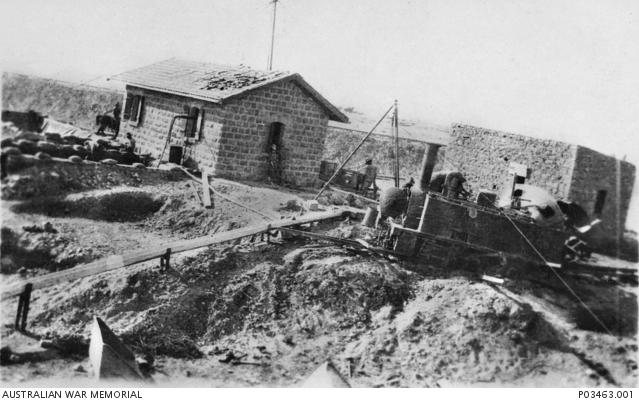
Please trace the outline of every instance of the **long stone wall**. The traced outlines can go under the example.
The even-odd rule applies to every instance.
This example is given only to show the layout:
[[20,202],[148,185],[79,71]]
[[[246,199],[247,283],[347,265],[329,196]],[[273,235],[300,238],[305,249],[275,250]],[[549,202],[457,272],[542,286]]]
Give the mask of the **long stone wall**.
[[514,134],[465,125],[456,124],[452,127],[450,143],[446,149],[446,158],[464,174],[468,181],[467,185],[475,191],[479,189],[485,189],[500,192],[507,176],[509,164],[513,162],[525,165],[532,170],[527,183],[545,188],[557,198],[568,198],[572,173],[576,152],[576,146],[557,141],[527,137]]
[[[510,161],[526,165],[531,169],[531,175],[527,182],[549,190],[556,198],[573,201],[582,206],[591,217],[598,217],[603,221],[597,231],[598,236],[607,237],[616,237],[618,222],[622,233],[624,228],[632,193],[636,173],[633,165],[624,161],[619,161],[620,192],[619,203],[619,215],[617,215],[617,162],[615,158],[584,147],[551,140],[534,138],[476,127],[458,124],[453,126],[450,143],[445,157],[463,172],[474,191],[480,188],[501,191]],[[601,214],[594,214],[598,191],[606,191],[605,200]]]
[[[394,138],[386,135],[380,135],[372,134],[346,165],[346,169],[356,169],[361,168],[367,158],[372,158],[375,164],[379,169],[379,175],[394,176],[395,154]],[[332,127],[329,124],[326,143],[323,155],[323,159],[333,162],[342,162],[367,134],[363,132],[339,127]],[[418,180],[425,147],[425,142],[403,138],[400,138],[399,145],[400,176],[403,180],[407,180],[411,177]],[[446,147],[442,147],[439,151],[435,171],[451,169],[445,162]]]
[[2,73],[2,110],[24,111],[33,110],[57,120],[75,125],[77,127],[89,130],[96,130],[96,115],[111,112],[117,102],[121,102],[121,91],[62,81],[19,74]]
[[[594,217],[598,191],[605,191],[605,198],[601,212],[598,216],[602,221],[599,232],[609,237],[615,237],[617,233],[617,226],[619,221],[620,234],[622,236],[631,199],[635,177],[635,167],[627,161],[617,161],[614,157],[605,155],[585,147],[578,146],[569,198],[583,207],[587,213]],[[619,173],[620,183],[619,192],[620,198],[617,197],[617,167],[619,167]],[[619,199],[619,217],[617,213],[617,203]]]

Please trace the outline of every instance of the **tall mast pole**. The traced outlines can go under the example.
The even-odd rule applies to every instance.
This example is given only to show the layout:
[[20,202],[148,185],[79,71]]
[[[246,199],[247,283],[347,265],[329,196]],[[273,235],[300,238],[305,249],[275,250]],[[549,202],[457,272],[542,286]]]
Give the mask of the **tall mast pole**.
[[272,26],[272,33],[271,38],[270,53],[268,61],[268,71],[272,70],[273,59],[274,45],[275,32],[276,16],[276,10],[277,4],[279,0],[272,0],[271,2],[273,5]]
[[394,103],[393,127],[395,141],[395,170],[394,174],[395,182],[395,188],[399,188],[400,182],[400,178],[399,155],[399,149],[398,126],[398,103],[396,99]]

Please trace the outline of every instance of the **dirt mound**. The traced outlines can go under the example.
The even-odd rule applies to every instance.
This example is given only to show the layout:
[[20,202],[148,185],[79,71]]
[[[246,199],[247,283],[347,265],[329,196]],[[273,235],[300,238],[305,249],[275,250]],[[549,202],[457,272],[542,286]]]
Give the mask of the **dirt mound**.
[[[245,210],[231,205],[221,208],[205,209],[194,195],[186,196],[180,195],[169,195],[161,208],[144,222],[144,226],[150,229],[158,231],[166,231],[186,237],[202,236],[242,227],[251,222],[251,217],[246,216]],[[190,183],[184,183],[188,190]]]
[[223,290],[218,304],[213,306],[208,334],[210,341],[238,330],[263,329],[275,322],[277,326],[284,326],[293,333],[313,334],[324,333],[330,329],[341,329],[370,322],[370,311],[389,304],[394,310],[400,309],[410,295],[410,281],[414,276],[388,263],[359,258],[344,251],[330,247],[318,249],[297,249],[285,255],[282,262],[265,261],[237,276],[233,276]]
[[[629,385],[636,384],[636,340],[628,336],[624,340],[580,329],[580,320],[563,318],[572,314],[577,302],[549,284],[542,293],[531,295],[515,286],[494,287],[471,279],[467,272],[423,267],[415,274],[415,266],[329,245],[293,239],[280,244],[237,242],[207,248],[204,252],[173,255],[170,269],[161,271],[154,261],[131,269],[119,270],[34,292],[28,329],[51,339],[80,339],[82,345],[87,344],[92,316],[100,316],[137,355],[149,355],[165,371],[167,380],[200,379],[210,385],[286,386],[299,383],[329,357],[355,386],[421,386],[489,385],[564,386]],[[198,203],[195,196],[178,198],[172,192],[158,212],[137,225],[141,226],[183,213]],[[367,236],[367,229],[345,222],[329,230],[318,226],[314,230],[344,238]],[[600,298],[612,309],[616,293],[611,292]],[[205,231],[204,218],[197,218],[194,228]],[[238,367],[224,357],[232,355],[242,362]],[[591,303],[584,290],[587,283],[575,289]],[[526,283],[525,289],[543,287],[538,284]]]
[[19,232],[14,231],[4,226],[1,231],[1,249],[2,257],[0,265],[1,273],[6,274],[22,270],[20,274],[27,274],[26,270],[33,268],[55,271],[74,266],[78,264],[88,262],[96,258],[92,250],[73,246],[73,240],[59,234],[46,232],[34,233],[23,230]]
[[2,184],[2,199],[8,200],[11,199],[27,199],[44,194],[57,194],[80,190],[83,186],[67,179],[56,172],[43,170],[34,175],[9,175]]
[[[264,222],[263,217],[217,195],[212,196],[213,208],[204,208],[201,201],[202,187],[199,183],[185,181],[175,184],[166,194],[166,202],[158,211],[144,222],[144,227],[154,231],[168,232],[179,237],[193,237],[213,234],[222,231],[226,231],[243,227],[253,223]],[[250,205],[264,214],[279,217],[303,214],[302,202],[299,198],[287,193],[272,189],[255,189],[245,185],[230,185],[221,180],[215,180],[213,185],[217,193],[225,195],[236,201],[245,205]]]
[[[395,318],[388,310],[382,310],[377,314],[373,332],[347,346],[345,354],[356,363],[356,369],[386,385],[405,386],[435,385],[441,378],[454,383],[493,382],[509,382],[527,374],[536,362],[536,358],[549,349],[565,350],[566,336],[557,331],[532,310],[529,305],[517,303],[485,284],[469,282],[463,279],[422,281],[413,300]],[[387,376],[389,372],[396,373],[390,378],[374,378],[382,374]]]
[[543,305],[555,304],[561,307],[561,313],[564,319],[580,329],[599,332],[603,334],[610,332],[619,337],[631,337],[636,336],[638,327],[638,309],[636,289],[628,286],[619,286],[613,281],[605,282],[586,277],[564,277],[563,279],[574,292],[578,294],[583,304],[575,300],[574,296],[554,275],[541,286],[531,282],[521,281],[510,286],[515,291],[522,294],[526,294]]
[[47,328],[56,336],[81,333],[87,334],[89,321],[94,314],[100,316],[135,349],[147,353],[179,357],[201,357],[197,345],[214,343],[224,336],[244,331],[279,333],[286,327],[291,333],[306,337],[369,322],[371,318],[369,312],[387,305],[395,311],[409,298],[413,275],[385,262],[357,259],[338,249],[297,249],[283,256],[280,249],[262,248],[248,252],[240,252],[236,249],[210,251],[186,260],[172,271],[145,270],[114,281],[96,280],[88,287],[78,288],[59,296],[57,301],[48,305],[47,311],[34,316],[34,326]]

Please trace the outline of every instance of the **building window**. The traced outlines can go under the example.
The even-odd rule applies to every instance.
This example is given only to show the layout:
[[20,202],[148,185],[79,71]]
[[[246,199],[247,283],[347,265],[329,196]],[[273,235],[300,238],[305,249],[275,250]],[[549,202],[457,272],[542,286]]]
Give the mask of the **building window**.
[[602,213],[605,202],[607,191],[605,190],[599,190],[597,193],[594,209],[594,211],[593,211],[595,215],[599,215]]
[[204,113],[204,109],[200,109],[196,107],[190,107],[188,110],[188,114],[189,118],[186,120],[185,131],[185,136],[189,138],[201,138],[202,125]]
[[266,152],[270,152],[274,144],[278,150],[281,148],[282,137],[284,129],[284,124],[280,122],[271,123],[269,128],[269,132],[266,145]]
[[141,119],[144,103],[144,96],[128,94],[125,103],[124,114],[123,119],[131,121],[135,123],[139,123]]

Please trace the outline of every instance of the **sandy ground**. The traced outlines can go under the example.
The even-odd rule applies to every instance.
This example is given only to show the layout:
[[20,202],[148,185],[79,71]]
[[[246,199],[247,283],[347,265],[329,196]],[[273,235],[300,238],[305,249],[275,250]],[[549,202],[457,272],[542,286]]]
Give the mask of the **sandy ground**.
[[[591,319],[580,303],[559,282],[533,275],[497,287],[478,280],[475,272],[427,267],[414,263],[386,259],[327,244],[298,239],[269,244],[258,241],[219,245],[174,256],[170,271],[160,271],[157,260],[47,288],[33,293],[28,337],[11,329],[17,301],[2,301],[2,347],[9,346],[14,357],[0,365],[0,379],[6,383],[95,384],[87,352],[92,316],[100,316],[136,355],[153,361],[155,385],[232,386],[296,386],[329,357],[354,386],[374,387],[527,386],[637,386],[637,286],[582,278],[569,278],[570,284],[597,315],[603,317],[610,334]],[[2,202],[3,247],[10,239],[14,248],[2,254],[3,284],[162,241],[200,236],[263,221],[260,217],[216,198],[214,209],[203,209],[192,181],[153,186],[121,187],[76,193],[57,199]],[[298,205],[308,194],[214,180],[214,188],[261,211],[278,217],[303,214]],[[351,221],[317,226],[312,230],[347,238],[355,237],[363,230]],[[43,227],[47,221],[58,233],[24,231],[25,226]],[[41,349],[40,339],[50,340],[57,348]]]

